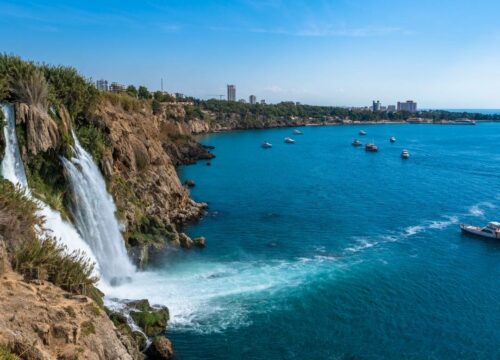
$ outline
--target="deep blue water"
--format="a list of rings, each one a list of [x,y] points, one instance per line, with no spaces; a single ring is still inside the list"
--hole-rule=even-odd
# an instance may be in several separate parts
[[[486,123],[474,126],[390,125],[364,126],[368,134],[360,140],[374,140],[380,147],[380,153],[369,153],[350,145],[360,126],[305,127],[294,145],[284,145],[283,138],[291,135],[291,129],[257,130],[208,135],[200,140],[215,147],[216,158],[209,167],[203,162],[180,169],[182,178],[195,180],[192,196],[199,201],[208,201],[210,208],[207,217],[189,229],[190,236],[202,235],[207,238],[207,248],[201,251],[170,253],[156,265],[177,292],[166,294],[165,303],[172,305],[172,325],[168,332],[180,359],[500,359],[500,242],[471,238],[461,235],[457,224],[464,222],[482,225],[491,220],[500,220],[500,124]],[[404,162],[399,155],[403,148],[409,149],[412,158]],[[275,145],[271,150],[260,149],[260,143],[266,139]],[[390,135],[398,137],[395,145],[388,142]]]

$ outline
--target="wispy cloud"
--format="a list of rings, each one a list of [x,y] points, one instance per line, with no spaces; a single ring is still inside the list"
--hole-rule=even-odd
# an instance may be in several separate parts
[[[279,28],[254,28],[247,30],[254,33],[261,33],[292,36],[305,37],[353,37],[351,38],[379,37],[393,34],[406,35],[413,35],[412,31],[407,30],[397,27],[357,27],[349,28],[345,27],[337,28],[329,26],[324,27],[313,25],[294,30]]]

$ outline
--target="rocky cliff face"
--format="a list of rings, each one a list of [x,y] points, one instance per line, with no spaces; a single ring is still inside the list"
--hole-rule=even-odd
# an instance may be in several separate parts
[[[173,119],[171,114],[154,115],[148,110],[132,112],[123,110],[109,103],[103,103],[98,108],[90,121],[105,132],[109,145],[101,161],[101,167],[108,181],[110,191],[113,195],[126,229],[125,237],[133,255],[137,258],[139,266],[146,262],[151,253],[162,249],[169,243],[175,246],[182,245],[179,239],[180,227],[185,223],[193,221],[201,216],[206,204],[199,204],[190,199],[189,192],[181,183],[177,175],[175,165],[192,162],[194,158],[212,158],[211,154],[199,144],[195,142],[185,128]]]
[[[86,297],[72,295],[49,283],[27,283],[22,280],[21,276],[13,272],[3,272],[0,282],[0,344],[11,344],[13,351],[24,359],[50,360],[55,359],[132,360],[144,358],[138,351],[129,351],[130,347],[129,340],[121,335],[107,316],[92,300]]]

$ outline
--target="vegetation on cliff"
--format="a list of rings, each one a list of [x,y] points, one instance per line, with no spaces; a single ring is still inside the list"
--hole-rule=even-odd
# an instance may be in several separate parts
[[[12,264],[12,268],[30,279],[47,280],[69,292],[88,295],[102,305],[102,295],[95,285],[98,279],[93,275],[94,264],[89,261],[82,253],[77,252],[69,253],[65,247],[59,244],[51,235],[44,232],[44,219],[35,213],[39,206],[26,195],[24,191],[15,187],[10,182],[0,179],[0,233],[5,244]]]

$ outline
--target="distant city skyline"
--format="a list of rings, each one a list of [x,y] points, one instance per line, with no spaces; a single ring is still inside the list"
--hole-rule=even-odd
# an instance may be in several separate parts
[[[19,0],[4,0],[0,5],[0,51],[19,55],[24,59],[72,66],[94,81],[104,79],[122,84],[144,85],[153,90],[160,90],[162,77],[165,90],[202,98],[212,98],[226,93],[226,84],[237,84],[239,98],[248,99],[252,94],[269,102],[292,101],[316,105],[351,106],[365,106],[375,99],[389,105],[396,99],[417,99],[421,108],[500,108],[500,47],[500,25],[497,20],[500,9],[499,1],[483,0],[478,3],[465,0],[380,1],[368,0],[349,1],[299,0],[291,2],[280,0],[258,0],[166,2],[77,0],[70,2],[58,0],[37,1]]]

